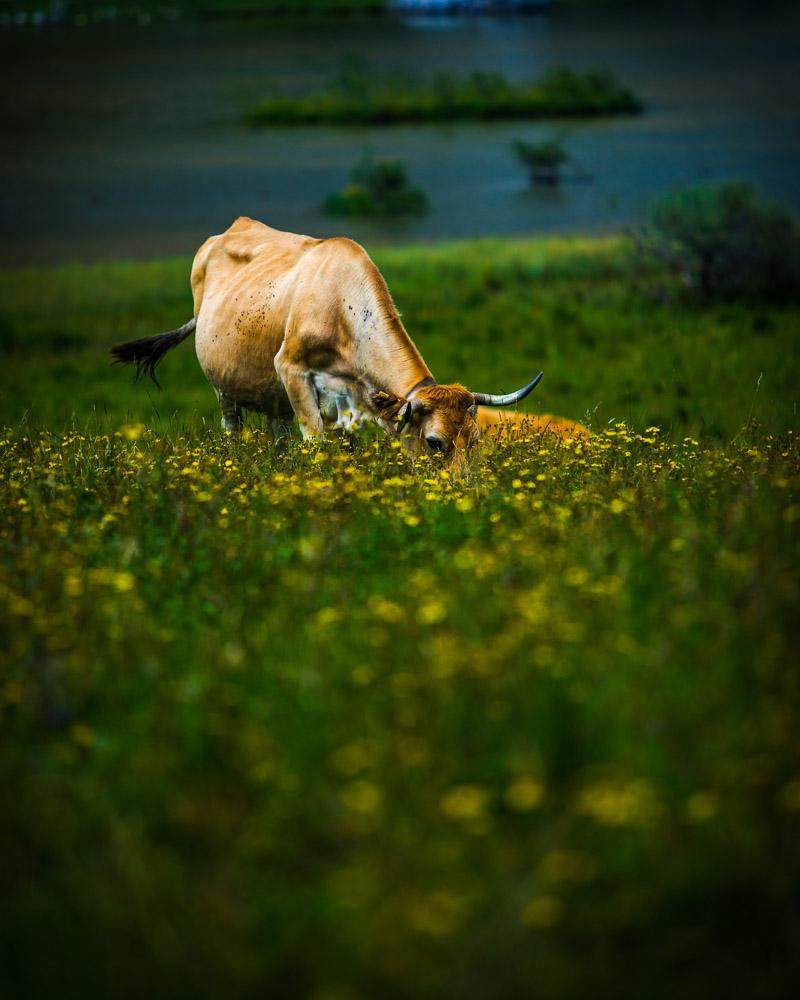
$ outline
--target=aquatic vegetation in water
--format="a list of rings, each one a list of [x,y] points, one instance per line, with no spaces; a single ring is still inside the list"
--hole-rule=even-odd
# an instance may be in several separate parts
[[[325,201],[325,210],[330,214],[337,215],[386,217],[421,214],[427,209],[428,201],[424,191],[410,181],[404,163],[394,160],[376,160],[369,154],[365,154],[352,170],[351,182],[339,192],[330,194]]]
[[[299,97],[276,95],[264,99],[246,114],[246,119],[253,124],[389,124],[402,122],[483,119],[535,119],[557,117],[578,117],[635,113],[642,109],[639,100],[610,73],[604,70],[575,71],[567,67],[555,67],[548,70],[535,82],[513,83],[498,72],[479,71],[460,79],[441,72],[429,80],[408,75],[378,76],[370,72],[365,62],[356,61],[348,64],[334,83],[324,90]]]
[[[531,143],[520,140],[516,140],[513,144],[514,151],[518,158],[528,171],[531,183],[535,184],[558,185],[561,179],[561,170],[565,163],[570,159],[562,139],[558,136],[553,136],[548,139],[539,143]]]

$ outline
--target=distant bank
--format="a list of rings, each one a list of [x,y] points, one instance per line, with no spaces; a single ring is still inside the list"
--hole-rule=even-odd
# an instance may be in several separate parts
[[[432,15],[455,13],[514,13],[547,9],[553,5],[553,0],[170,0],[143,0],[118,6],[102,0],[11,0],[0,5],[0,27],[44,27],[48,25],[74,23],[78,28],[93,23],[134,20],[144,25],[153,20],[173,20],[196,17],[228,18],[246,16],[272,15],[291,16],[306,14],[380,14],[387,10],[413,14]]]
[[[553,0],[388,0],[388,8],[402,12],[427,13],[472,12],[482,13],[515,12],[546,9],[553,5]]]

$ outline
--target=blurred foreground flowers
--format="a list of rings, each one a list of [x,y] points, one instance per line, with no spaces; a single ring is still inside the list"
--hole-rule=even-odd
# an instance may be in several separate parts
[[[719,449],[618,425],[580,442],[531,434],[480,449],[462,477],[431,460],[413,463],[387,439],[364,439],[352,453],[340,444],[294,443],[281,453],[258,431],[235,444],[215,434],[167,439],[132,424],[112,436],[3,434],[0,590],[4,644],[0,689],[3,876],[10,889],[2,919],[5,986],[28,994],[210,996],[242,991],[274,996],[550,996],[783,995],[796,951],[800,862],[800,703],[796,673],[799,441],[749,432],[746,442]]]

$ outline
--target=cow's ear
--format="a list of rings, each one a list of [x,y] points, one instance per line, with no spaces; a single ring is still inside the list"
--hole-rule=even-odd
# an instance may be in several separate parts
[[[399,411],[397,418],[397,422],[398,432],[402,431],[409,423],[413,417],[415,409],[414,401],[406,401]]]
[[[474,403],[468,408],[468,412],[470,416],[474,419],[476,419],[478,410],[478,404]]]
[[[373,390],[371,394],[371,400],[381,417],[388,420],[397,418],[401,408],[405,405],[406,400],[381,390]]]

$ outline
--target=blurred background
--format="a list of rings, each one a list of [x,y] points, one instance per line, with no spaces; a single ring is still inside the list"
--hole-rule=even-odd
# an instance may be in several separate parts
[[[641,221],[653,199],[676,185],[735,177],[749,179],[793,210],[799,207],[800,6],[789,1],[608,3],[576,0],[534,4],[409,2],[228,0],[126,4],[3,0],[0,10],[0,68],[4,154],[0,163],[0,263],[7,266],[187,254],[242,213],[280,228],[317,235],[346,232],[368,246],[493,235],[617,231]],[[334,87],[354,64],[377,76],[432,78],[439,74],[501,73],[510,84],[533,80],[559,64],[580,72],[597,66],[610,71],[641,101],[644,113],[568,121],[470,121],[367,125],[249,124],[246,114],[271,94],[302,95]],[[325,197],[346,185],[352,167],[365,153],[401,161],[428,196],[428,212],[401,218],[333,218],[322,209]],[[560,185],[531,185],[510,147],[514,141],[543,142],[560,126],[573,171]]]

